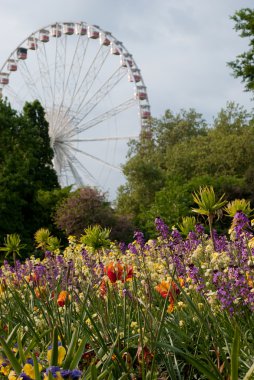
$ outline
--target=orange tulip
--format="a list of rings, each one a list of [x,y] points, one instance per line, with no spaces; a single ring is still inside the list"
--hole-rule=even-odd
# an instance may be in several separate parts
[[[112,284],[119,280],[123,282],[126,281],[130,280],[133,276],[133,268],[129,266],[127,266],[124,268],[122,264],[118,262],[119,263],[115,263],[111,262],[104,268],[104,272],[108,277]]]
[[[61,307],[63,307],[65,305],[68,293],[67,291],[61,291],[59,294],[57,301],[58,305]]]

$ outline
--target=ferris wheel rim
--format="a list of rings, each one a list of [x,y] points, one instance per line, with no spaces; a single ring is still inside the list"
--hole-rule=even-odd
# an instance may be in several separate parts
[[[133,80],[133,84],[137,93],[139,86],[146,88],[141,72],[138,67],[133,57],[126,48],[122,42],[121,42],[109,32],[106,31],[96,25],[91,25],[84,21],[72,22],[74,21],[65,21],[63,22],[58,22],[47,25],[40,28],[33,32],[22,41],[10,54],[0,69],[0,75],[3,74],[5,69],[10,61],[13,60],[15,61],[18,67],[21,65],[20,60],[16,57],[18,49],[23,48],[29,50],[28,45],[28,41],[31,39],[35,39],[38,41],[38,45],[45,48],[44,43],[37,38],[41,31],[45,30],[51,33],[52,28],[60,26],[62,30],[64,25],[77,25],[86,27],[88,29],[89,27],[94,29],[99,33],[103,33],[109,40],[111,45],[115,44],[114,45],[118,47],[121,56],[126,57],[131,56],[132,65],[127,58],[125,62],[127,68],[127,72],[133,77],[138,72],[140,77],[139,81]],[[147,123],[141,119],[141,111],[142,107],[147,107],[145,108],[150,109],[149,98],[146,92],[146,98],[142,100],[143,99],[136,99],[136,104],[138,105],[140,117],[140,134],[143,128],[147,127]],[[68,34],[62,34],[61,37],[65,36],[65,39],[69,38]],[[8,74],[11,75],[13,71],[7,70]],[[5,86],[0,85],[0,89],[4,89]],[[37,46],[36,52],[39,48]],[[56,36],[56,41],[58,38]],[[89,41],[89,38],[86,40]],[[23,45],[26,44],[26,47]],[[126,139],[126,136],[123,138]]]

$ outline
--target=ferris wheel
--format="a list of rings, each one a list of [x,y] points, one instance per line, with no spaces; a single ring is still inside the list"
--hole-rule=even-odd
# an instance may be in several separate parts
[[[44,108],[46,118],[49,124],[49,135],[54,154],[53,164],[62,186],[73,184],[77,187],[88,185],[108,189],[115,183],[118,185],[122,166],[126,157],[128,141],[139,136],[142,131],[149,131],[150,109],[147,92],[141,73],[132,56],[120,41],[115,38],[111,33],[103,30],[98,25],[89,25],[85,22],[58,22],[37,30],[19,44],[4,63],[0,70],[0,97],[7,97],[13,107],[18,110],[22,109],[25,102],[38,99]]]

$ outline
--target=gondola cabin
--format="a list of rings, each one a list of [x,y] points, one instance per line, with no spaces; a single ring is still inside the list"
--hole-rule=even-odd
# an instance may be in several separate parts
[[[28,46],[28,49],[32,50],[36,50],[38,47],[36,38],[30,37],[32,38],[29,38],[27,42]]]
[[[12,72],[17,71],[17,64],[15,60],[13,59],[9,59],[7,65],[7,69]]]
[[[63,34],[70,35],[74,34],[74,24],[70,23],[66,23],[64,24],[63,25]]]
[[[83,24],[76,24],[75,27],[75,34],[80,35],[86,35],[87,33],[87,29],[85,25]]]
[[[17,58],[23,60],[27,59],[27,50],[28,49],[24,48],[21,47],[17,49]]]
[[[132,57],[129,53],[123,53],[125,54],[121,55],[120,60],[120,65],[123,67],[128,67],[128,64],[131,68],[133,64]]]
[[[9,73],[0,73],[0,84],[5,85],[7,85],[9,82]]]
[[[94,25],[95,26],[88,26],[87,33],[88,38],[94,39],[98,39],[99,37],[99,31],[98,31],[94,28],[98,27]]]
[[[127,79],[131,82],[139,82],[141,79],[140,71],[138,69],[132,70],[131,74],[130,72]]]
[[[146,88],[145,86],[138,86],[135,93],[135,98],[141,100],[145,100],[147,99],[147,95]]]
[[[60,25],[58,24],[54,25],[53,26],[52,24],[50,33],[52,37],[60,37],[62,34],[62,30]]]
[[[143,105],[145,106],[141,106],[141,118],[147,120],[145,119],[149,119],[151,117],[150,106],[148,105]]]
[[[50,31],[46,30],[43,29],[39,31],[39,41],[43,42],[44,43],[48,42],[49,40],[49,32]]]
[[[116,55],[120,55],[121,53],[121,47],[122,43],[118,41],[111,43],[111,47],[110,50],[111,54]]]
[[[111,42],[109,38],[108,39],[108,35],[110,35],[111,34],[107,32],[105,33],[101,32],[100,35],[100,44],[105,46],[109,46]]]

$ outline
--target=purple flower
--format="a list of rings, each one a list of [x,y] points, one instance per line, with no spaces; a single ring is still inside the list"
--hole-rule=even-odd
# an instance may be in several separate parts
[[[138,244],[142,247],[144,247],[145,242],[144,235],[142,232],[138,231],[137,230],[134,234],[134,238]]]
[[[169,234],[169,229],[168,227],[160,217],[157,217],[155,220],[155,224],[156,230],[160,233],[163,238],[163,239],[167,239],[167,238]]]

